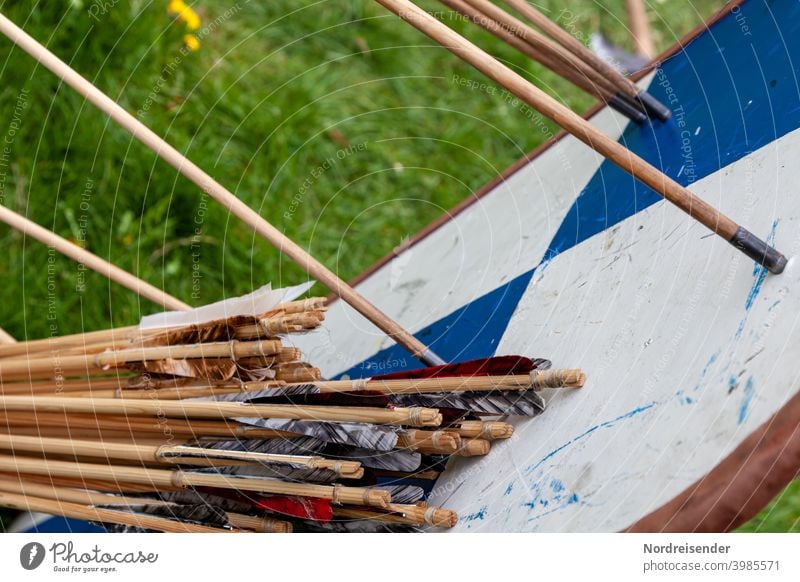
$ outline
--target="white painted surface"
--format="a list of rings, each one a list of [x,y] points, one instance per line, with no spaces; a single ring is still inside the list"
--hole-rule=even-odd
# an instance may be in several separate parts
[[[497,444],[486,459],[455,461],[439,481],[432,502],[457,510],[462,518],[455,531],[618,531],[665,503],[711,469],[788,400],[800,387],[800,334],[797,323],[800,312],[800,264],[793,258],[784,274],[763,276],[763,270],[663,201],[562,254],[535,274],[511,322],[497,353],[549,357],[557,367],[584,367],[590,379],[583,390],[550,393],[547,412],[536,419],[515,420],[516,434],[511,441]],[[694,193],[718,204],[760,236],[769,235],[780,202],[775,245],[789,256],[797,254],[800,243],[800,198],[786,194],[796,188],[796,165],[783,163],[800,157],[800,131],[796,131],[692,186]]]
[[[548,357],[558,367],[584,367],[590,379],[583,391],[549,393],[547,413],[535,419],[514,419],[518,431],[512,441],[496,443],[488,458],[455,460],[438,483],[431,502],[457,510],[462,519],[454,531],[618,531],[663,504],[706,473],[788,400],[800,385],[800,373],[785,362],[800,361],[797,320],[800,309],[800,267],[793,260],[783,275],[760,277],[750,260],[663,201],[561,254],[534,274],[496,353]],[[359,286],[359,290],[414,332],[536,266],[574,199],[599,167],[600,159],[576,139],[566,137],[467,210],[379,270]],[[796,170],[782,162],[800,157],[800,131],[796,131],[691,186],[693,191],[766,238],[777,215],[776,246],[790,257],[800,248],[800,199],[786,194],[795,188]],[[323,332],[304,337],[298,343],[327,376],[342,372],[389,345],[388,341],[339,301],[331,309]],[[604,110],[592,121],[610,135],[621,136],[619,117]]]
[[[445,225],[377,271],[358,286],[358,290],[413,333],[536,266],[571,205],[600,166],[603,158],[571,136],[567,136]],[[342,301],[336,301],[328,312],[324,329],[295,341],[328,378],[345,370],[394,343]],[[615,140],[621,136],[627,120],[605,107],[590,122]],[[534,131],[535,125],[521,116],[521,124],[530,123]]]

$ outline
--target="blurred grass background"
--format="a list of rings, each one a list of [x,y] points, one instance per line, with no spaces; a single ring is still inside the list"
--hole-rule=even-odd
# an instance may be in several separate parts
[[[525,117],[497,96],[456,86],[451,75],[484,80],[445,50],[438,48],[371,0],[269,1],[228,0],[190,3],[201,19],[197,51],[185,49],[186,24],[167,14],[168,1],[78,0],[45,3],[0,1],[2,11],[202,167],[345,279],[351,278],[541,143],[545,133],[526,125]],[[0,103],[7,137],[18,109],[11,144],[0,165],[0,202],[189,303],[201,304],[244,293],[271,280],[277,287],[305,280],[302,273],[191,185],[8,42],[0,38]],[[5,250],[0,266],[0,324],[19,340],[130,324],[158,308],[1,225],[0,244]],[[544,0],[537,3],[553,16],[566,7],[575,16],[574,26],[588,36],[594,30],[631,49],[623,0]],[[446,20],[578,112],[594,102],[565,82],[463,21]],[[663,50],[722,6],[721,0],[657,0],[648,4],[658,50]],[[800,488],[795,485],[745,528],[749,531],[799,531]],[[419,4],[433,11],[445,10],[441,4],[427,0]],[[336,162],[319,171],[328,158]]]

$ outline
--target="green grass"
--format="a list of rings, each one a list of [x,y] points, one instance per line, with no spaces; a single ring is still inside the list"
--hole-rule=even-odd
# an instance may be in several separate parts
[[[765,508],[754,518],[738,529],[741,532],[769,532],[778,533],[783,532],[800,533],[800,480],[796,480],[787,487]]]
[[[452,76],[482,78],[370,0],[237,2],[233,0],[195,3],[205,25],[218,22],[202,36],[198,53],[181,54],[183,30],[166,15],[166,1],[70,2],[0,2],[1,10],[128,109],[345,279],[354,276],[543,141],[544,133],[531,127],[514,107],[483,91],[465,89],[452,82]],[[12,119],[22,90],[27,96],[0,187],[2,203],[190,303],[200,304],[243,293],[268,281],[280,286],[304,280],[300,271],[149,152],[5,40],[0,40],[0,100],[5,120]],[[130,324],[157,308],[121,288],[3,227],[0,235],[5,257],[0,263],[0,324],[16,338],[25,339]],[[720,7],[722,0],[656,0],[652,20],[658,47],[665,48]],[[568,84],[463,22],[449,22],[579,112],[593,103]],[[576,1],[569,3],[578,31],[601,30],[619,44],[628,44],[623,0]],[[787,529],[800,503],[797,488],[759,520],[759,529]],[[557,14],[560,1],[541,2]],[[436,2],[424,1],[425,8],[442,10]],[[91,6],[110,5],[102,15]],[[331,158],[330,168],[316,171]]]

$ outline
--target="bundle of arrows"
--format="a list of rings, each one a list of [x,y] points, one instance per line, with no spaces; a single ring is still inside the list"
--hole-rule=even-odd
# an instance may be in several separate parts
[[[322,380],[319,370],[303,360],[301,351],[290,344],[297,335],[317,329],[325,319],[325,298],[283,302],[266,312],[169,327],[128,327],[0,346],[0,506],[90,520],[110,530],[184,532],[397,531],[454,526],[458,515],[446,508],[429,506],[424,500],[428,489],[451,457],[488,455],[494,440],[511,438],[514,429],[505,416],[535,416],[544,410],[543,388],[581,387],[586,379],[579,369],[552,370],[547,360],[503,356],[357,379]]]

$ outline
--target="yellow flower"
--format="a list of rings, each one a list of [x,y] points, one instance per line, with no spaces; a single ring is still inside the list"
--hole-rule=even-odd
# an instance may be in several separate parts
[[[200,47],[200,43],[196,36],[191,34],[186,34],[183,39],[186,46],[188,48],[192,51],[197,51]]]
[[[176,14],[180,13],[185,6],[186,6],[184,0],[170,0],[167,10],[171,13]]]
[[[201,25],[201,21],[199,16],[192,9],[187,7],[187,10],[182,13],[182,17],[186,24],[188,31],[195,31],[199,29]]]
[[[177,15],[178,19],[184,22],[188,31],[197,31],[201,26],[201,20],[198,14],[182,0],[170,0],[167,9],[169,13]]]

